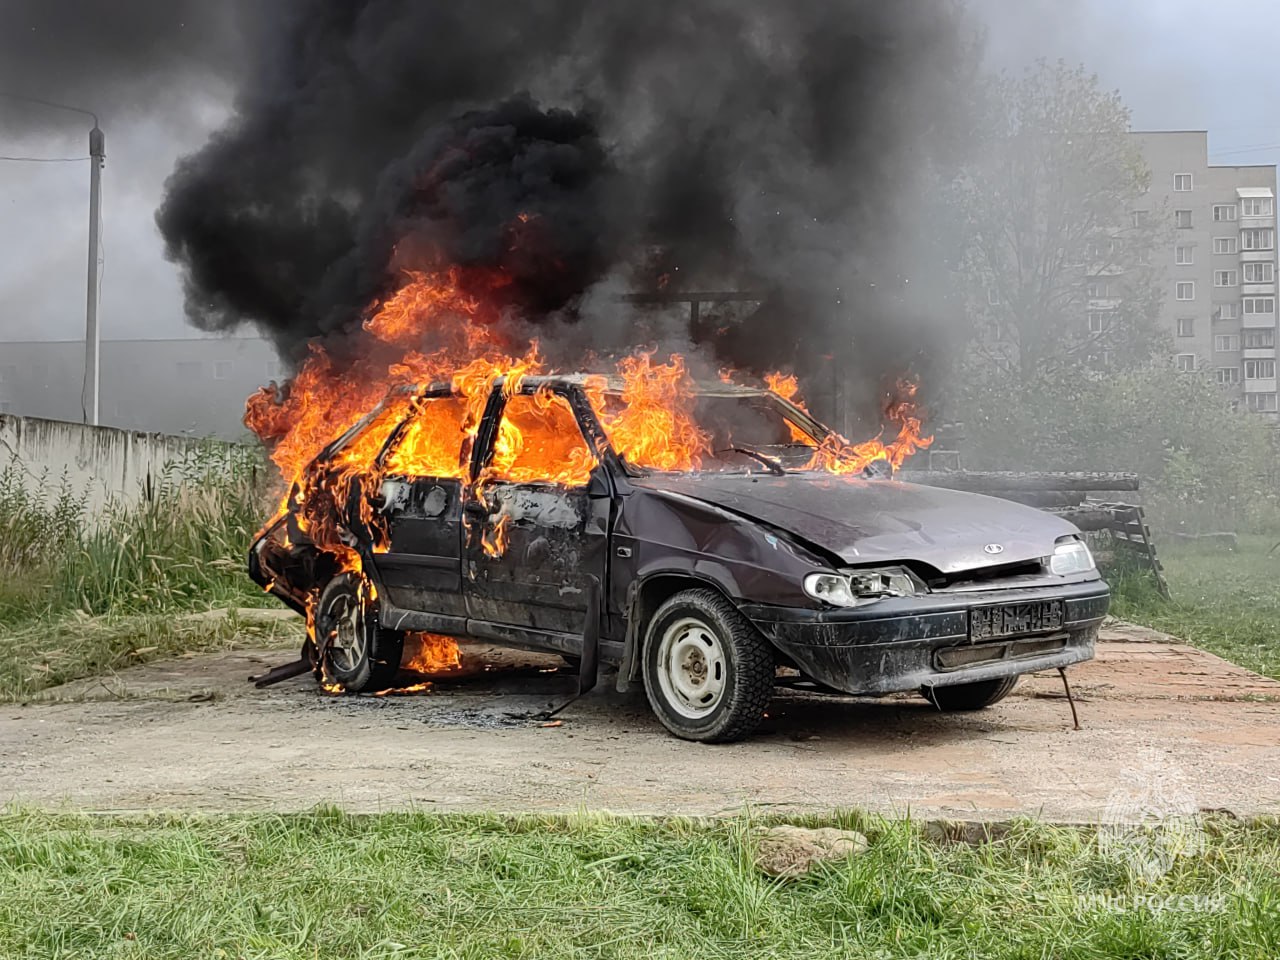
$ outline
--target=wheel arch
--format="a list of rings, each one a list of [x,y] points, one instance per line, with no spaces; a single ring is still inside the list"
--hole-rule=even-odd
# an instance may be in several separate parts
[[[647,626],[653,615],[669,598],[686,589],[709,588],[719,593],[729,602],[737,606],[738,602],[731,591],[713,577],[690,570],[658,570],[637,578],[629,591],[627,606],[627,628],[624,640],[624,654],[618,676],[618,691],[625,691],[630,683],[640,680],[644,639]]]

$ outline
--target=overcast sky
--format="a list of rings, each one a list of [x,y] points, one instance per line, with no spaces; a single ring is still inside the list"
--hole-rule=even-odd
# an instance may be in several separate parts
[[[1274,40],[1280,33],[1280,1],[1264,0],[968,0],[988,27],[992,65],[1015,70],[1040,57],[1082,62],[1124,95],[1139,129],[1208,129],[1212,161],[1236,164],[1280,162],[1280,63]],[[226,92],[211,88],[178,108],[157,109],[144,116],[113,115],[109,105],[93,105],[104,114],[108,157],[104,177],[104,261],[101,316],[104,338],[195,336],[183,320],[180,282],[174,268],[165,261],[153,217],[175,158],[197,148],[226,115]],[[86,270],[88,163],[17,163],[0,160],[0,339],[74,339],[83,335]],[[87,132],[79,118],[69,114],[60,126],[28,135],[0,125],[0,156],[60,158],[85,155]]]

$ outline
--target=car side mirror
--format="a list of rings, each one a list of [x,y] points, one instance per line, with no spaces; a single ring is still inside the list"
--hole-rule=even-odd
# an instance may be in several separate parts
[[[587,496],[591,498],[607,498],[612,495],[612,491],[601,467],[596,467],[591,473],[586,488]]]

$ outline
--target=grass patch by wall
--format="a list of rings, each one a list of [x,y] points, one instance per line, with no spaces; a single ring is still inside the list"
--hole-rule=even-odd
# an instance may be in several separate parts
[[[755,824],[743,818],[706,823],[625,820],[599,816],[568,818],[415,815],[352,816],[323,811],[299,816],[100,819],[27,813],[0,816],[0,955],[56,958],[333,957],[564,958],[974,958],[1273,958],[1280,955],[1280,828],[1275,824],[1209,820],[1203,845],[1153,882],[1143,881],[1090,830],[1019,824],[1006,837],[976,845],[934,843],[916,825],[849,814],[836,822],[863,830],[872,841],[868,852],[791,883],[769,880],[752,863]]]
[[[68,680],[105,674],[128,665],[193,651],[210,651],[248,645],[293,645],[301,643],[300,624],[248,625],[236,617],[194,619],[192,612],[279,605],[248,579],[246,553],[254,535],[276,506],[271,492],[262,489],[271,475],[256,452],[218,445],[169,465],[148,496],[136,504],[111,506],[102,516],[89,516],[83,495],[65,483],[48,482],[41,493],[32,493],[12,464],[0,473],[0,699],[20,699]]]
[[[49,619],[78,611],[93,616],[148,615],[165,611],[260,605],[268,602],[245,575],[245,557],[253,535],[273,510],[260,485],[261,462],[255,452],[222,446],[169,465],[149,497],[131,505],[115,505],[98,517],[88,515],[83,495],[63,483],[49,482],[44,493],[34,494],[25,488],[13,465],[0,474],[0,626]]]
[[[233,609],[225,615],[207,616],[177,613],[160,615],[96,618],[80,615],[0,629],[0,702],[27,700],[44,690],[80,678],[106,676],[123,669],[154,660],[168,659],[187,654],[253,648],[299,649],[305,634],[301,618],[269,621],[239,617]]]

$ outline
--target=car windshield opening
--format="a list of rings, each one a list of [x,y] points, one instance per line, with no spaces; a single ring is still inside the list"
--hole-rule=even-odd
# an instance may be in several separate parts
[[[709,393],[695,396],[686,411],[694,427],[703,437],[697,445],[697,463],[691,469],[704,472],[781,474],[786,471],[803,469],[812,459],[818,440],[813,433],[821,429],[816,423],[806,423],[778,398],[767,394],[720,395]],[[603,398],[602,419],[608,434],[610,421],[622,410],[624,402],[620,394],[609,392]],[[619,448],[618,452],[629,467],[650,471],[663,468],[628,454],[628,450]],[[610,432],[610,437],[618,448],[617,438]]]

